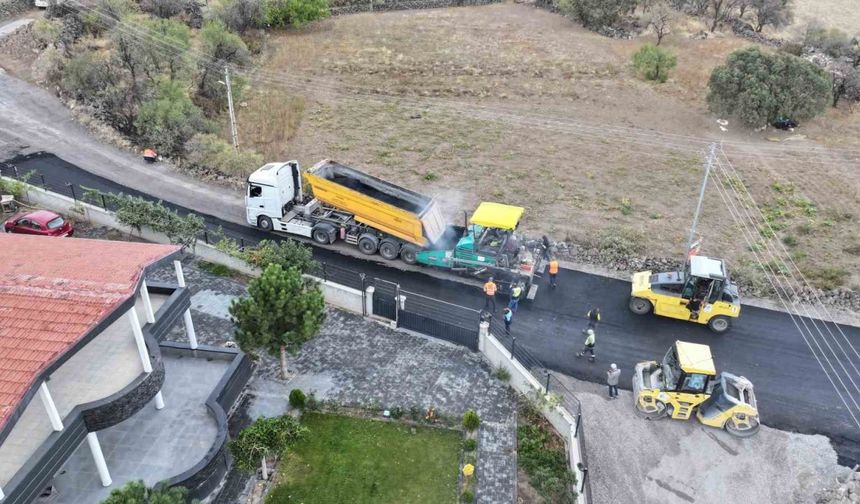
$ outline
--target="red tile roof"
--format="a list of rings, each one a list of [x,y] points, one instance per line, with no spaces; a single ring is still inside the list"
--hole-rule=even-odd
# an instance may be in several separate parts
[[[135,293],[135,288],[145,267],[178,251],[176,246],[82,239],[0,234],[0,371],[0,429],[4,426],[12,413],[32,386],[40,372],[57,360],[96,325]]]

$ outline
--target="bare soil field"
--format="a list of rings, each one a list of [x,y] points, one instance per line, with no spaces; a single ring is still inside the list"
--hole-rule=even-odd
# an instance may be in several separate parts
[[[739,173],[728,176],[729,188],[748,188],[800,268],[820,286],[860,285],[857,151],[845,150],[860,148],[860,113],[838,108],[790,133],[769,131],[754,133],[730,122],[724,133],[704,104],[709,72],[732,51],[751,43],[728,35],[706,41],[688,37],[700,28],[691,20],[663,43],[678,54],[678,66],[668,83],[658,86],[635,77],[629,57],[647,39],[616,41],[588,31],[562,17],[524,5],[504,4],[489,6],[340,16],[268,38],[261,69],[239,111],[240,136],[270,159],[299,159],[306,167],[322,158],[333,158],[442,200],[453,223],[483,199],[526,206],[525,232],[594,244],[614,232],[632,233],[642,245],[639,255],[674,256],[682,255],[702,175],[702,137],[726,140],[726,153]],[[700,225],[706,253],[728,257],[737,268],[753,275],[757,265],[750,252],[762,245],[745,241],[712,183]],[[843,149],[837,154],[817,152],[822,145]]]

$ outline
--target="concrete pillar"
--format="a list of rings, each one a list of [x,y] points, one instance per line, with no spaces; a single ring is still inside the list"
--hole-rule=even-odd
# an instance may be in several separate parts
[[[367,316],[373,316],[373,295],[375,291],[375,286],[368,286],[366,289],[365,304],[365,308]]]
[[[39,395],[46,410],[54,431],[62,431],[64,427],[58,411],[47,386],[46,382],[43,381],[40,386],[39,391]]]
[[[89,432],[86,438],[99,474],[103,486],[106,487],[110,486],[112,482],[101,447],[95,432]]]
[[[178,283],[179,287],[186,287],[184,276],[181,263],[179,260],[174,260],[174,265]]]
[[[141,328],[138,316],[134,307],[133,307],[128,311],[129,318],[137,345],[139,353],[142,363],[144,372],[148,373],[152,372],[152,368],[148,352]]]
[[[165,404],[163,398],[162,392],[159,390],[155,397],[155,405],[157,410],[162,410],[165,406]]]
[[[198,343],[191,315],[190,308],[185,311],[184,316],[184,325],[191,349],[194,350],[198,348]]]
[[[483,321],[479,323],[479,338],[478,342],[479,352],[486,353],[486,346],[487,338],[489,334],[489,321]]]
[[[150,324],[155,322],[155,318],[153,309],[146,282],[144,279],[141,286],[141,294],[143,301],[146,320]]]

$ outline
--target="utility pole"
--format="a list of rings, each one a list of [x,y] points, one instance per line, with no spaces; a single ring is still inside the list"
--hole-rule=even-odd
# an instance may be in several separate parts
[[[705,172],[700,191],[698,202],[694,216],[687,246],[686,255],[689,260],[690,251],[695,239],[696,230],[703,202],[707,184],[710,172],[716,159],[716,144],[712,143],[709,148],[709,153],[705,161]]]
[[[232,137],[232,142],[235,150],[238,152],[238,136],[235,117],[230,76],[229,70],[229,66],[225,66],[225,82],[227,90],[227,95]]]

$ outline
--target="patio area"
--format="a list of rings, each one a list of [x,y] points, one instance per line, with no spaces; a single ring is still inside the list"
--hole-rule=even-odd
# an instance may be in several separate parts
[[[158,411],[152,402],[126,421],[97,433],[114,483],[109,487],[102,487],[97,470],[86,442],[82,443],[54,479],[55,493],[50,502],[65,504],[97,503],[108,495],[112,489],[119,488],[128,481],[142,479],[148,486],[180,474],[201,461],[212,446],[217,434],[217,425],[205,406],[206,400],[230,365],[230,360],[207,359],[167,355],[163,356],[166,378],[162,390],[166,407]]]

